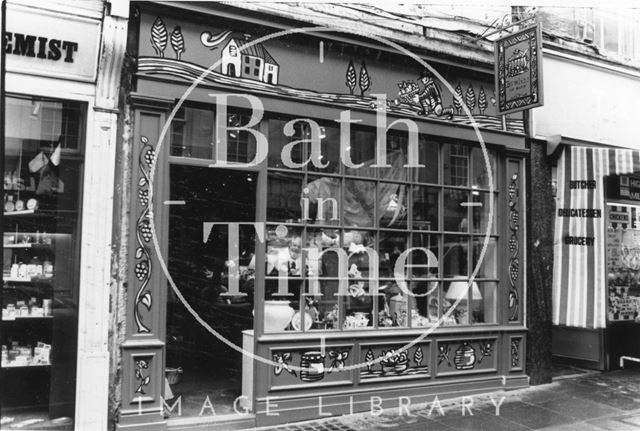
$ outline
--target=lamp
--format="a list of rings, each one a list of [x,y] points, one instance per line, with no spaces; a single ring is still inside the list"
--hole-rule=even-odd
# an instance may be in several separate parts
[[[466,316],[467,314],[465,305],[467,304],[468,300],[469,281],[461,277],[456,277],[450,284],[448,289],[445,295],[445,299],[453,302],[461,298],[460,303],[462,310],[458,313],[458,323],[468,323]],[[472,293],[472,300],[482,300],[483,298],[476,282],[475,281],[471,283]]]

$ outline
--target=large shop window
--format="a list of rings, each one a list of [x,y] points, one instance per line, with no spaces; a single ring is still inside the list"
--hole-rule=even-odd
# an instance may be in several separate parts
[[[85,103],[18,96],[6,98],[6,134],[4,185],[2,320],[0,330],[2,348],[1,371],[1,429],[72,429],[74,413],[78,322],[80,218],[84,139]]]
[[[340,130],[329,123],[318,128],[305,121],[295,122],[293,137],[283,134],[287,120],[273,119],[268,121],[269,136],[265,300],[265,332],[364,329],[403,327],[427,327],[435,324],[457,298],[463,297],[457,308],[444,321],[444,325],[461,325],[496,322],[497,260],[498,235],[494,223],[487,249],[474,282],[469,284],[470,276],[479,262],[488,220],[490,199],[496,199],[498,192],[490,193],[487,168],[481,150],[460,144],[440,143],[421,137],[419,147],[420,168],[409,168],[406,133],[389,133],[387,140],[387,167],[376,167],[376,137],[373,130],[352,130],[348,152],[352,164],[348,167],[340,158]],[[310,144],[299,143],[291,147],[292,161],[298,163],[317,156],[322,163],[292,169],[281,157],[281,150],[293,142],[309,139],[313,133],[320,133],[322,152],[314,156]],[[395,270],[398,259],[406,259],[403,272],[398,276]],[[495,178],[495,154],[490,153],[489,158]]]

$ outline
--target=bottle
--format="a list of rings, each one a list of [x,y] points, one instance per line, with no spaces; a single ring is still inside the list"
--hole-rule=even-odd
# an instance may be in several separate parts
[[[34,256],[31,260],[29,264],[29,276],[32,277],[41,277],[43,274],[43,265],[41,261],[38,257],[39,256]]]
[[[43,273],[44,277],[49,278],[53,277],[54,273],[54,268],[52,263],[49,259],[45,259],[43,263]]]

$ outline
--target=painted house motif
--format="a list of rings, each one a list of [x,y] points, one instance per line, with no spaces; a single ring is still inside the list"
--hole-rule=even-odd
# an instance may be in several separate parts
[[[231,38],[222,50],[222,55],[221,72],[226,75],[251,79],[274,85],[278,84],[279,65],[262,44],[256,44],[241,50],[242,47],[250,42],[247,40],[242,40],[238,38]]]

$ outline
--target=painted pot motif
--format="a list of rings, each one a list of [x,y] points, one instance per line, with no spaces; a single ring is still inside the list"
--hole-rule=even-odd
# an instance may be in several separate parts
[[[466,342],[465,341],[455,353],[454,361],[456,369],[461,370],[466,370],[473,369],[475,365],[476,361],[476,356],[475,349]]]
[[[307,352],[301,355],[300,367],[304,369],[300,373],[301,380],[307,382],[315,382],[323,379],[325,375],[325,356],[321,352],[313,351],[311,352]]]

